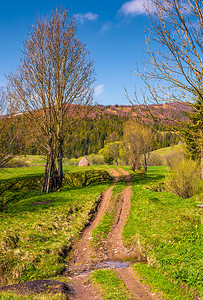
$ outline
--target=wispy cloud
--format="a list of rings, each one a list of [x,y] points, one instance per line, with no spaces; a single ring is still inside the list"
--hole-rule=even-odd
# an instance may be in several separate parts
[[[146,1],[147,0],[132,0],[124,3],[118,12],[118,13],[123,14],[127,16],[129,15],[133,16],[137,15],[144,14],[146,13],[145,6],[146,5],[148,9],[150,9],[153,13],[153,5],[150,0]]]
[[[112,26],[112,22],[107,22],[103,24],[101,31],[102,32],[110,30]]]
[[[85,21],[93,21],[97,20],[99,16],[98,14],[94,14],[94,13],[89,12],[85,14],[78,13],[80,14],[75,14],[74,16],[77,20],[83,24]]]
[[[104,84],[100,84],[102,85],[98,85],[96,88],[95,86],[94,95],[96,97],[103,93],[105,85]]]

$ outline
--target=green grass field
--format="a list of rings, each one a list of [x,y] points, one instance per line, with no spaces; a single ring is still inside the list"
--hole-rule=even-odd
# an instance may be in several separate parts
[[[98,270],[93,272],[92,279],[95,284],[99,285],[99,286],[103,291],[103,299],[114,300],[127,300],[134,299],[127,288],[126,287],[123,282],[115,271],[111,270]]]
[[[67,300],[67,297],[63,294],[65,293],[51,294],[47,294],[29,295],[17,295],[16,293],[7,291],[9,292],[0,293],[0,300],[60,300]]]
[[[196,203],[193,198],[183,199],[171,193],[161,192],[153,192],[146,188],[161,179],[164,174],[164,167],[150,167],[148,176],[142,175],[139,180],[138,175],[134,176],[133,187],[133,195],[130,214],[124,229],[123,234],[126,244],[133,245],[139,259],[147,262],[147,264],[136,264],[135,268],[142,276],[146,277],[147,282],[155,286],[159,290],[163,290],[162,280],[169,281],[163,292],[166,299],[193,299],[196,290],[203,297],[203,275],[202,262],[203,258],[202,219],[202,211],[198,208]],[[152,280],[152,273],[158,275]],[[178,295],[174,294],[174,288]]]
[[[88,171],[90,181],[89,186],[81,186],[74,186],[66,185],[59,191],[47,194],[41,194],[40,190],[42,174],[40,167],[3,170],[1,173],[0,187],[1,191],[1,205],[0,219],[1,217],[0,230],[1,234],[0,239],[0,264],[1,284],[7,284],[29,280],[52,277],[58,274],[63,270],[69,246],[79,235],[88,219],[88,214],[103,191],[107,189],[111,184],[104,170],[99,171],[95,167]],[[73,181],[79,178],[75,174],[75,168],[71,167],[69,169]],[[84,168],[80,170],[81,178],[86,177],[87,172]],[[101,175],[98,181],[98,174],[105,174],[105,179]]]
[[[1,285],[22,282],[29,280],[54,277],[62,271],[66,261],[69,247],[78,237],[88,218],[89,212],[102,192],[112,185],[106,173],[110,166],[96,166],[88,167],[65,166],[65,185],[60,191],[47,194],[40,194],[41,179],[43,175],[44,167],[40,166],[6,169],[0,172],[1,209],[0,216],[1,220],[0,227],[0,269]],[[130,213],[123,231],[124,238],[126,245],[133,246],[138,260],[143,261],[135,264],[134,268],[146,282],[156,290],[162,291],[164,299],[195,299],[195,297],[203,297],[202,285],[202,263],[203,257],[202,246],[202,211],[196,206],[200,201],[201,195],[187,199],[183,199],[173,194],[164,192],[153,192],[147,188],[164,180],[165,175],[168,171],[164,165],[157,167],[149,167],[148,174],[136,174],[130,171],[128,167],[122,167],[133,174],[133,194]],[[94,273],[93,280],[103,288],[107,300],[115,294],[116,299],[129,299],[125,288],[121,287],[115,274],[106,270]],[[107,216],[98,230],[107,228],[107,234],[110,229],[112,222],[112,218]],[[121,181],[114,189],[113,194],[120,193],[126,185]],[[6,294],[0,294],[0,299],[36,299],[27,297],[13,298],[12,292],[7,298]],[[108,284],[116,287],[107,291]],[[48,299],[42,295],[40,299]],[[37,158],[38,162],[42,158]]]

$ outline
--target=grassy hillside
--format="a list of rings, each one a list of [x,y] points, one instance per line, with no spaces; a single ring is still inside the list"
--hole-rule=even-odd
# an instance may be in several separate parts
[[[139,273],[146,278],[148,283],[153,285],[159,290],[163,291],[166,299],[195,299],[195,291],[203,297],[203,273],[202,264],[203,254],[202,247],[203,243],[202,228],[202,210],[198,208],[196,203],[193,198],[183,199],[171,193],[161,192],[153,192],[146,188],[153,182],[157,181],[164,173],[163,167],[151,167],[147,176],[138,177],[134,176],[133,187],[133,195],[131,209],[127,222],[124,228],[123,235],[127,245],[133,245],[137,255],[136,259],[144,262],[148,264],[139,263],[134,266]]]
[[[2,205],[0,215],[1,220],[0,227],[0,264],[1,284],[7,284],[29,280],[44,278],[48,278],[61,272],[64,266],[68,250],[73,240],[77,238],[79,233],[82,229],[87,221],[90,210],[94,208],[96,202],[102,193],[110,185],[108,173],[97,168],[88,171],[84,168],[80,168],[80,181],[78,181],[79,176],[73,171],[77,168],[69,167],[69,178],[72,173],[72,182],[75,184],[71,187],[69,181],[61,191],[47,194],[41,194],[40,190],[43,167],[33,167],[31,168],[24,168],[4,170],[1,174],[0,183],[1,197],[0,201]]]
[[[153,166],[162,165],[168,165],[169,161],[170,161],[178,157],[182,158],[184,151],[184,145],[182,144],[172,146],[159,149],[151,152],[150,155],[149,161],[149,165]]]

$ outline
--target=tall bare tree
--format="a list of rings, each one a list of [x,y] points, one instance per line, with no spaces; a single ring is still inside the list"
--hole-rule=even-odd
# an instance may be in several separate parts
[[[147,104],[151,103],[164,104],[170,110],[170,114],[164,116],[167,119],[173,119],[173,121],[191,131],[191,133],[200,144],[203,149],[203,129],[200,125],[198,130],[193,130],[193,126],[188,127],[187,125],[172,108],[171,102],[176,102],[189,105],[192,111],[199,115],[200,124],[203,116],[203,62],[202,58],[203,52],[203,0],[150,0],[150,5],[145,6],[146,10],[151,21],[150,35],[146,35],[147,54],[144,66],[144,71],[139,73],[145,84],[146,88],[143,93],[144,99]],[[148,114],[156,120],[159,116],[163,118],[162,114],[167,110],[159,105],[160,109],[159,115],[156,109],[156,117],[149,109]],[[194,99],[198,99],[202,104],[197,106]],[[203,177],[203,150],[202,152],[202,179]],[[137,99],[138,95],[134,94]]]
[[[76,25],[74,19],[70,19],[67,10],[63,9],[52,12],[51,17],[43,19],[37,18],[36,24],[29,33],[29,38],[24,42],[23,54],[20,65],[15,74],[8,75],[10,97],[17,101],[21,111],[36,125],[36,130],[44,139],[47,155],[47,159],[42,188],[42,192],[47,192],[61,187],[63,176],[63,168],[62,164],[64,139],[70,128],[77,125],[77,119],[84,115],[84,106],[89,106],[93,98],[93,91],[92,84],[95,79],[95,73],[92,61],[90,57],[86,46],[76,38]],[[58,171],[56,167],[56,159],[58,164]]]
[[[4,87],[0,87],[0,168],[4,167],[7,163],[12,157],[12,156],[7,146],[6,144],[5,146],[5,141],[9,139],[6,138],[6,101],[5,92],[3,88]]]
[[[14,157],[17,152],[17,146],[19,138],[19,127],[18,120],[15,116],[15,107],[10,99],[9,99],[5,88],[1,87],[0,88],[0,168],[8,167],[7,166],[10,160]]]

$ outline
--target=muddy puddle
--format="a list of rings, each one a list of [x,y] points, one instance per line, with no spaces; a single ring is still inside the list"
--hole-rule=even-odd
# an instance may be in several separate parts
[[[96,265],[95,269],[108,268],[124,268],[129,267],[130,263],[129,265],[129,262],[127,262],[121,261],[123,262],[115,261],[104,261],[106,262],[101,262]]]
[[[102,269],[118,269],[127,268],[130,266],[130,262],[124,261],[111,261],[107,260],[109,261],[100,262],[96,264],[87,264],[74,266],[70,272],[69,271],[69,276],[82,275],[86,273],[93,272],[91,271]]]

